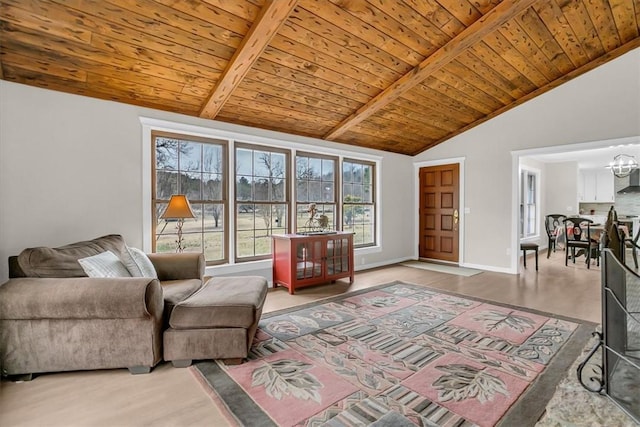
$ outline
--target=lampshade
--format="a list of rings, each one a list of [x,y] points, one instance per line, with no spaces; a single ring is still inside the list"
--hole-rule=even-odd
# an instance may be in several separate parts
[[[176,194],[171,196],[169,203],[166,209],[160,218],[165,219],[174,219],[195,218],[195,214],[193,212],[189,202],[186,196],[181,194]]]

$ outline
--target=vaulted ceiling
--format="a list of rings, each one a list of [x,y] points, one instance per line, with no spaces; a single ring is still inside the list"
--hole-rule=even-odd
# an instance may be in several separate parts
[[[640,0],[515,0],[511,1],[423,0],[0,0],[0,78],[9,81],[180,113],[410,155],[415,155],[639,46]]]

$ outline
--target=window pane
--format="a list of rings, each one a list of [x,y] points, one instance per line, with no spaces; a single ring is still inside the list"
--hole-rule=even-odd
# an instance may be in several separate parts
[[[345,202],[348,201],[352,201],[353,195],[353,189],[351,184],[345,184],[347,183],[343,184],[343,199]]]
[[[354,164],[353,167],[353,174],[352,178],[354,183],[362,183],[363,181],[363,165],[359,164]]]
[[[269,152],[259,151],[255,150],[253,155],[254,165],[254,169],[253,174],[258,177],[270,177],[271,161],[272,161],[271,156]]]
[[[332,182],[324,182],[323,185],[323,196],[322,200],[325,202],[335,202],[334,183]]]
[[[203,176],[203,200],[222,200],[223,189],[222,186],[222,175],[205,173]]]
[[[299,202],[306,202],[309,200],[308,195],[308,188],[307,181],[302,181],[298,180],[296,183],[296,200]]]
[[[286,189],[286,180],[282,179],[274,179],[270,181],[271,197],[270,201],[285,201]]]
[[[156,146],[156,169],[163,169],[178,170],[178,141],[174,139],[164,138],[156,138],[155,142]]]
[[[204,215],[203,230],[206,231],[222,231],[224,226],[224,204],[205,204],[204,207],[205,217]]]
[[[236,151],[236,173],[239,175],[252,175],[253,171],[252,163],[253,164],[252,150],[247,149],[237,148]]]
[[[223,154],[222,146],[209,144],[202,144],[202,148],[203,152],[202,156],[203,162],[203,166],[202,168],[203,172],[208,172],[221,174],[224,173],[223,163],[224,159],[222,158]]]
[[[252,204],[243,204],[238,206],[238,210],[236,224],[236,228],[239,230],[253,230],[255,227],[255,206]]]
[[[323,200],[323,187],[322,182],[318,181],[310,181],[309,184],[309,201],[315,202],[319,202]]]
[[[185,194],[190,201],[197,200],[202,200],[201,186],[202,180],[202,176],[200,173],[188,172],[183,172],[181,175],[180,187],[179,190],[181,194]]]
[[[300,156],[296,156],[296,178],[299,179],[306,179],[308,176],[308,157]]]
[[[328,181],[333,181],[335,180],[334,176],[335,162],[334,160],[327,159],[323,159],[322,162],[322,174],[323,180]]]
[[[351,201],[355,202],[359,202],[363,201],[363,189],[362,185],[353,185],[353,192],[352,194],[353,198]]]
[[[346,162],[343,162],[343,181],[345,184],[348,183],[352,183],[353,181],[352,177],[353,173],[353,169],[354,165],[352,163],[348,162],[344,161]]]
[[[309,178],[314,180],[318,180],[321,178],[322,174],[322,160],[318,158],[310,158],[309,161]]]
[[[176,244],[177,234],[168,233],[164,233],[156,236],[155,250],[159,253],[167,253],[176,252]]]
[[[271,153],[271,162],[272,160],[271,168],[272,176],[282,178],[284,178],[286,167],[286,158],[285,154],[281,153]]]
[[[204,233],[204,247],[205,259],[218,260],[224,259],[224,249],[225,243],[224,238],[224,234],[220,232],[215,232],[211,233]]]
[[[253,193],[252,176],[238,176],[236,183],[236,200],[253,200]]]
[[[363,187],[363,192],[364,190],[363,197],[363,202],[368,203],[374,202],[373,201],[372,186],[370,185],[368,185]]]
[[[177,172],[158,171],[156,174],[156,198],[163,200],[169,200],[172,194],[176,194],[178,191],[178,176]]]
[[[180,169],[188,171],[200,171],[202,168],[201,160],[202,152],[202,144],[198,143],[192,142],[181,141],[180,146]]]
[[[269,201],[269,188],[270,186],[268,178],[256,178],[253,187],[253,199],[256,201]]]
[[[254,255],[254,230],[252,229],[250,230],[238,231],[236,235],[236,251],[238,257],[249,257]]]

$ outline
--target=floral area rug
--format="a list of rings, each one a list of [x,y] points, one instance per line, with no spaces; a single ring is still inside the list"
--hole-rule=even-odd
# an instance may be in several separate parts
[[[558,382],[562,379],[595,328],[594,324],[482,301],[407,283],[396,282],[263,316],[248,361],[234,367],[211,361],[200,362],[192,367],[232,425],[251,426],[488,426],[533,426],[541,415]]]

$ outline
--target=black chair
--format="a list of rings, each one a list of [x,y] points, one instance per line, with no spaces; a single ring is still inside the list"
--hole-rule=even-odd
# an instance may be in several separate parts
[[[552,248],[555,253],[556,247],[556,243],[558,235],[558,227],[562,225],[564,220],[567,216],[560,214],[550,214],[545,216],[545,225],[546,231],[548,238],[548,249],[547,258],[549,258],[552,250]]]
[[[638,262],[637,251],[640,250],[639,242],[640,234],[640,230],[632,230],[636,233],[635,238],[628,237],[624,239],[624,244],[626,248],[631,248],[632,252],[632,256],[634,261],[635,268],[638,269]]]
[[[566,243],[565,254],[565,266],[568,266],[569,251],[574,264],[576,256],[580,256],[582,251],[586,257],[587,268],[590,268],[591,259],[595,257],[599,266],[598,250],[599,252],[599,243],[595,240],[591,238],[591,225],[593,221],[587,218],[575,217],[568,217],[564,221]],[[578,248],[578,253],[575,252]]]

